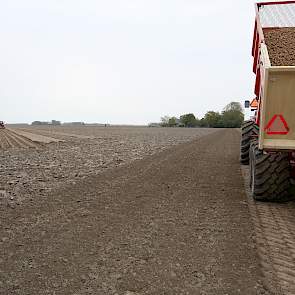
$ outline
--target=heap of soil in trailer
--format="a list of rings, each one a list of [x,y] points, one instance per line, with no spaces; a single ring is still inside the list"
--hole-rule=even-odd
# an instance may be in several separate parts
[[[270,61],[272,66],[295,66],[295,28],[277,28],[273,29],[268,29],[264,30],[265,43],[266,43],[268,50]]]

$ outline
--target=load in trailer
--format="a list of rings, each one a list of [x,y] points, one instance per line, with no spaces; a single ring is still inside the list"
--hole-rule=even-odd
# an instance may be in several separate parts
[[[252,120],[244,122],[242,129],[241,152],[241,164],[250,164],[251,178],[250,183],[253,199],[264,201],[282,201],[289,197],[290,190],[295,173],[295,1],[282,1],[280,2],[265,2],[256,4],[256,15],[252,53],[254,59],[253,70],[256,76],[255,89],[255,98],[249,106],[256,113]],[[249,100],[245,105],[249,105]]]

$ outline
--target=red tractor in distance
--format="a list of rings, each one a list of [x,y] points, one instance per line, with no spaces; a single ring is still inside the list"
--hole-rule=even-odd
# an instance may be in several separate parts
[[[3,121],[0,121],[0,129],[5,129],[5,126]]]

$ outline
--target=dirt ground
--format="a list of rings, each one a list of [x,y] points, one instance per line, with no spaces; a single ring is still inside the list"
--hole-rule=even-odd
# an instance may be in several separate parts
[[[269,30],[271,29],[264,30],[265,43],[266,43],[272,67],[273,66],[295,66],[295,28],[277,28]]]
[[[183,138],[186,142],[155,153],[146,154],[143,158],[78,179],[75,183],[60,184],[42,197],[32,194],[32,198],[18,206],[1,207],[0,247],[0,294],[70,294],[74,295],[95,294],[139,295],[146,294],[246,294],[277,294],[275,282],[272,291],[262,286],[263,278],[257,250],[254,241],[254,229],[248,207],[244,184],[239,163],[239,132],[235,130],[215,130],[215,133],[205,132],[201,135]],[[168,132],[159,130],[154,133]]]
[[[78,180],[130,162],[158,152],[167,147],[192,140],[215,131],[211,129],[190,129],[123,127],[78,127],[46,126],[44,127],[34,127],[0,130],[0,205],[12,207],[19,206],[32,199],[46,198],[48,193],[53,189],[57,188],[66,183],[74,185]]]
[[[264,275],[264,283],[270,290],[279,289],[283,295],[295,295],[295,235],[294,231],[295,227],[295,202],[291,201],[286,203],[274,203],[256,202],[251,198],[249,185],[250,179],[249,166],[242,166],[242,172],[244,177],[246,190],[248,197],[248,203],[255,230],[256,244],[262,271]]]

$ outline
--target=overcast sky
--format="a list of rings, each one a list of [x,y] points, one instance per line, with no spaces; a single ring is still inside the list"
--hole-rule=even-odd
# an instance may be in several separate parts
[[[34,120],[49,120],[99,122],[140,124],[157,121],[164,115],[180,115],[191,111],[200,118],[208,110],[220,111],[230,101],[242,101],[253,97],[253,82],[251,50],[254,19],[254,0],[213,0],[209,1],[189,0],[22,0],[0,0],[1,5],[0,14],[0,119],[9,122],[30,122]]]

